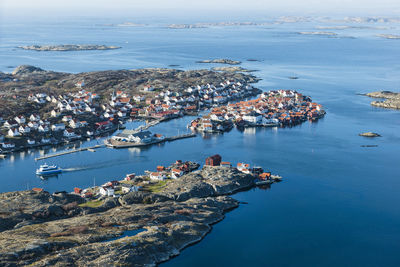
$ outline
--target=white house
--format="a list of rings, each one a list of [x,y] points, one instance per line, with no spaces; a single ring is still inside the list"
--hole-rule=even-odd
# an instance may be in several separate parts
[[[46,125],[41,125],[38,127],[38,131],[43,133],[44,132],[48,132],[49,131],[49,127]]]
[[[19,132],[22,134],[26,133],[30,133],[30,129],[31,130],[29,126],[21,125],[19,128]]]
[[[75,132],[71,129],[65,129],[63,135],[65,136],[63,137],[72,138],[76,136]]]
[[[32,121],[31,120],[28,124],[29,127],[33,129],[37,129],[39,126],[40,125],[36,122]]]
[[[59,124],[55,124],[51,126],[52,131],[58,131],[65,130],[65,124],[61,123]]]
[[[149,176],[151,180],[164,180],[166,177],[164,173],[160,172],[154,172],[150,173],[150,176]]]
[[[104,196],[114,196],[114,188],[112,187],[101,187],[100,190],[100,194]]]
[[[50,117],[57,117],[61,115],[61,112],[60,112],[56,110],[52,110],[50,115],[52,116]]]
[[[18,122],[17,122],[14,120],[8,120],[4,123],[4,127],[9,128],[7,129],[13,128],[18,126]]]
[[[16,136],[20,136],[21,134],[18,130],[17,128],[11,128],[13,129],[9,129],[8,134],[8,136],[14,137]]]
[[[247,122],[251,124],[261,124],[263,121],[263,116],[260,114],[254,113],[250,113],[252,114],[248,114],[244,116],[243,115],[243,119],[246,123]]]
[[[185,173],[181,170],[177,169],[172,169],[171,173],[171,177],[175,179],[180,177]]]
[[[14,118],[17,123],[22,124],[26,122],[26,120],[24,116],[20,115],[21,116],[17,116]]]
[[[121,185],[121,189],[123,193],[136,192],[138,191],[139,187],[140,186],[138,186],[127,184],[122,183]]]
[[[38,115],[32,114],[29,118],[30,121],[32,122],[39,121],[40,120],[40,116]]]
[[[74,120],[70,120],[69,123],[70,127],[74,128],[74,129],[82,127],[82,125],[80,121],[76,119],[72,119]]]

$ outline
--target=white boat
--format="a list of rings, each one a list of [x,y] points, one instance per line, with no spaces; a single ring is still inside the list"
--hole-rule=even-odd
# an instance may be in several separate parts
[[[36,171],[36,174],[39,175],[43,176],[47,175],[51,175],[58,174],[62,172],[62,169],[60,168],[56,165],[51,165],[43,164],[45,165],[41,165]]]

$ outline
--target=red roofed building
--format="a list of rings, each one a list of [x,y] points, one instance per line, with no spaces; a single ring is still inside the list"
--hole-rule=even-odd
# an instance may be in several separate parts
[[[220,158],[222,157],[218,154],[211,156],[206,159],[206,165],[209,166],[220,166],[222,158]]]

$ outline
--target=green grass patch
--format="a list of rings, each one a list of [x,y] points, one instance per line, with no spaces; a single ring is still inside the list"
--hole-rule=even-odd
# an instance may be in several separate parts
[[[105,202],[102,200],[94,200],[90,201],[83,203],[78,206],[82,207],[87,207],[96,208],[102,205]]]
[[[167,185],[168,181],[169,180],[165,180],[163,181],[159,181],[158,183],[149,185],[145,187],[145,190],[147,190],[153,193],[161,192],[166,185]]]
[[[119,195],[123,194],[122,190],[118,190],[114,191],[114,193],[115,195]]]

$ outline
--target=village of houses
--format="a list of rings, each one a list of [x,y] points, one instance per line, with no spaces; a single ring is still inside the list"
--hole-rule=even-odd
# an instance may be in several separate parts
[[[0,115],[0,152],[5,153],[33,147],[62,144],[75,140],[91,138],[110,133],[120,128],[124,128],[124,122],[131,119],[152,119],[155,123],[185,115],[194,115],[200,110],[211,109],[210,113],[200,118],[193,120],[189,126],[194,132],[222,132],[230,130],[234,125],[238,128],[264,126],[283,126],[299,124],[307,120],[316,120],[324,116],[325,112],[320,104],[314,103],[310,98],[292,90],[280,90],[264,92],[249,85],[227,80],[217,86],[209,84],[201,86],[190,87],[181,92],[173,92],[169,90],[155,91],[151,86],[147,85],[142,88],[141,93],[131,96],[123,91],[117,91],[108,96],[100,96],[95,93],[85,90],[84,81],[76,83],[79,92],[56,96],[43,93],[29,95],[27,100],[48,107],[49,112],[42,114],[23,114],[10,118],[3,119]],[[260,94],[257,99],[235,102]]]
[[[157,166],[156,170],[152,171],[145,171],[145,175],[136,175],[135,173],[127,174],[123,180],[113,180],[105,183],[99,186],[94,186],[84,189],[75,187],[73,194],[77,194],[86,199],[89,203],[97,205],[103,200],[108,197],[118,197],[127,193],[140,191],[156,193],[162,190],[167,183],[179,178],[186,174],[196,171],[201,165],[195,162],[178,160],[168,167],[162,166]],[[237,163],[235,168],[230,162],[222,161],[222,157],[217,154],[206,158],[205,163],[205,168],[211,168],[236,169],[241,172],[253,176],[255,185],[261,185],[270,184],[277,181],[280,181],[282,177],[275,175],[271,175],[271,172],[264,171],[261,167],[251,166],[247,163]],[[44,191],[40,188],[33,188],[34,191]]]
[[[277,90],[262,93],[259,98],[252,100],[238,102],[213,108],[210,113],[200,118],[193,120],[189,126],[193,131],[208,132],[221,132],[230,130],[234,125],[239,128],[264,126],[289,126],[298,124],[308,120],[315,121],[324,116],[325,112],[320,104],[313,103],[311,99],[293,90]]]
[[[44,114],[38,114],[34,112],[30,114],[21,114],[12,118],[4,118],[0,116],[0,136],[1,152],[6,153],[32,147],[60,144],[75,140],[94,137],[115,131],[128,119],[155,119],[160,121],[174,118],[188,114],[194,114],[199,110],[223,104],[234,100],[238,100],[257,95],[261,91],[249,85],[228,80],[216,86],[209,84],[190,87],[181,92],[173,92],[169,90],[155,91],[150,85],[146,85],[141,89],[142,93],[131,96],[123,91],[114,92],[111,96],[100,96],[95,93],[85,90],[84,81],[77,82],[76,87],[80,90],[76,93],[70,93],[63,95],[51,95],[44,93],[30,94],[27,100],[43,106],[50,107],[50,111]]]

